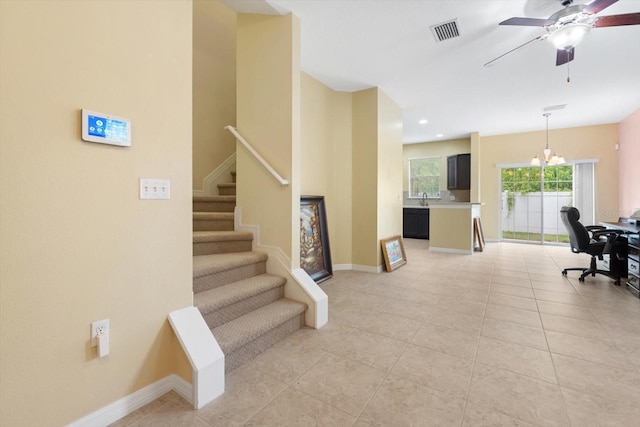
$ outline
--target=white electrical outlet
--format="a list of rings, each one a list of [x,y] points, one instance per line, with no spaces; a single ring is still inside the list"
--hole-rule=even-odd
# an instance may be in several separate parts
[[[93,322],[91,324],[91,346],[94,347],[98,345],[97,341],[97,337],[99,333],[109,334],[109,319],[104,319],[104,320]]]
[[[170,199],[170,180],[166,179],[154,179],[140,178],[140,200],[166,200]]]

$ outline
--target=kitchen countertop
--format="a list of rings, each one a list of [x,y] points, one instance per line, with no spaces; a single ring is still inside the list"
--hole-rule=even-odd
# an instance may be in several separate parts
[[[473,206],[480,206],[485,203],[460,202],[429,202],[427,206],[413,205],[403,205],[403,208],[419,209],[440,208],[449,208],[460,209],[469,208]]]

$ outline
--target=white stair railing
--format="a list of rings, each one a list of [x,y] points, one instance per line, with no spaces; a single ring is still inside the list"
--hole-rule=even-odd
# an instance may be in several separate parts
[[[229,130],[243,145],[260,163],[282,186],[286,186],[290,183],[286,179],[282,178],[267,162],[259,153],[255,151],[251,145],[241,136],[233,126],[229,125],[224,128]]]

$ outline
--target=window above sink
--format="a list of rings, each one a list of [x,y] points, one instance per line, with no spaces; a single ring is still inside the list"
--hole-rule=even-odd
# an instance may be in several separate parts
[[[426,193],[426,199],[440,199],[440,172],[441,156],[433,156],[431,157],[409,158],[409,193],[408,197],[411,199],[422,199]]]

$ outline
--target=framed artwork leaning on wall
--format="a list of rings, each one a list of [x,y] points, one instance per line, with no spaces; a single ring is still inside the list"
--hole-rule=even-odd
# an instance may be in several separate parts
[[[407,263],[407,260],[402,238],[400,234],[386,239],[381,239],[381,246],[385,263],[386,272],[392,271]]]
[[[300,207],[300,266],[317,284],[332,277],[332,268],[325,207],[324,196],[301,196]]]

